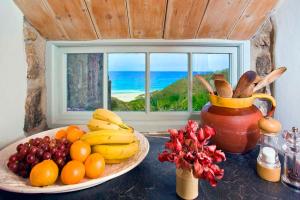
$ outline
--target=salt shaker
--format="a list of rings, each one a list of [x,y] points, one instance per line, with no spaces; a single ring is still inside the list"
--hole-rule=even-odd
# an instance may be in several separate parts
[[[282,176],[282,182],[298,191],[300,191],[300,134],[297,128],[293,127],[291,131],[284,131],[283,138],[284,136],[285,142],[285,143],[282,148],[283,148],[284,152],[284,168]]]
[[[276,120],[272,118],[268,117],[266,118],[262,118],[258,123],[259,128],[260,126],[261,134],[262,134],[260,140],[260,151],[257,160],[257,172],[260,177],[265,180],[272,182],[276,182],[280,181],[281,165],[278,155],[278,133],[280,132],[281,128],[281,124]]]

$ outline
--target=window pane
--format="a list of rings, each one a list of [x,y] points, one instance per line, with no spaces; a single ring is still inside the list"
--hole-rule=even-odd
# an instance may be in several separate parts
[[[151,111],[187,111],[188,107],[188,79],[187,81],[188,73],[188,55],[184,53],[151,53],[150,56],[150,103]]]
[[[224,74],[226,79],[228,80],[229,76],[230,60],[230,54],[193,54],[192,58],[193,60],[193,75],[198,74],[203,75],[204,78],[210,82],[213,87],[212,76],[215,73],[221,74]],[[192,106],[194,111],[200,111],[202,108],[208,101],[209,100],[208,93],[202,86],[200,82],[195,78],[193,78],[193,88],[192,95],[193,93],[192,100]]]
[[[111,110],[116,111],[145,111],[145,53],[112,53],[108,55],[108,64],[109,82],[108,89],[109,93],[108,100],[108,106]]]
[[[67,54],[67,111],[90,111],[103,106],[103,90],[102,86],[103,78],[103,53],[80,53],[78,54]]]

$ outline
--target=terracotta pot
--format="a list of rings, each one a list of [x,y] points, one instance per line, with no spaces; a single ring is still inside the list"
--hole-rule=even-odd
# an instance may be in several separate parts
[[[195,199],[198,195],[198,179],[194,178],[194,177],[191,171],[180,169],[176,169],[176,192],[178,196],[179,196],[183,199]]]
[[[262,118],[263,116],[259,109],[253,105],[253,101],[257,98],[267,99],[272,103],[272,107],[267,116],[273,115],[276,105],[276,101],[272,96],[265,94],[258,93],[253,95],[252,97],[244,98],[224,98],[214,95],[210,95],[210,103],[206,104],[202,109],[201,114],[201,121],[203,125],[208,125],[212,127],[216,130],[216,135],[212,139],[213,143],[217,144],[217,147],[227,152],[234,153],[243,153],[253,149],[256,145],[260,137],[260,131],[258,125],[258,120]]]

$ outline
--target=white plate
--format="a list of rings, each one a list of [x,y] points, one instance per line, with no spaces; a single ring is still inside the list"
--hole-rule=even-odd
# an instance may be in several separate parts
[[[59,182],[53,185],[44,187],[34,187],[30,186],[29,180],[20,177],[11,172],[7,167],[7,163],[9,156],[16,152],[16,147],[18,144],[27,142],[31,138],[41,137],[48,136],[53,137],[56,132],[61,128],[60,128],[42,132],[29,137],[23,139],[8,146],[0,151],[0,189],[13,192],[22,193],[61,193],[75,191],[84,189],[98,185],[126,173],[131,170],[142,162],[148,153],[149,149],[149,143],[146,137],[140,133],[136,132],[135,133],[140,142],[140,150],[136,155],[121,163],[120,164],[106,165],[104,175],[99,178],[95,179],[85,179],[78,184],[70,185],[64,185]]]

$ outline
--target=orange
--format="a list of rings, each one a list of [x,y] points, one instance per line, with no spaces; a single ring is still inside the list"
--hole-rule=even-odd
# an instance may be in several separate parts
[[[102,155],[98,153],[94,153],[90,155],[86,158],[85,165],[86,176],[89,178],[96,178],[100,177],[103,173],[105,169],[105,161]]]
[[[84,178],[85,174],[85,168],[83,163],[75,160],[71,160],[73,161],[69,161],[63,168],[61,172],[61,176],[60,176],[62,183],[67,184],[74,184],[78,183]]]
[[[52,185],[56,180],[58,176],[58,167],[53,160],[45,160],[35,165],[32,169],[30,173],[30,177],[29,177],[31,185],[34,186],[43,186]]]
[[[77,128],[72,127],[74,128],[71,127],[73,126],[69,126],[67,129],[67,138],[70,142],[74,142],[80,139],[80,138],[84,133],[83,131]]]
[[[61,139],[65,137],[67,137],[67,132],[65,130],[61,129],[60,130],[56,132],[55,137],[57,139]]]
[[[79,140],[75,142],[71,145],[70,151],[70,155],[73,160],[78,160],[76,161],[84,162],[88,156],[89,156],[91,152],[91,148],[89,144],[83,141]]]
[[[80,131],[80,128],[78,126],[74,125],[70,125],[68,126],[66,131],[69,132],[75,129],[79,129]]]

